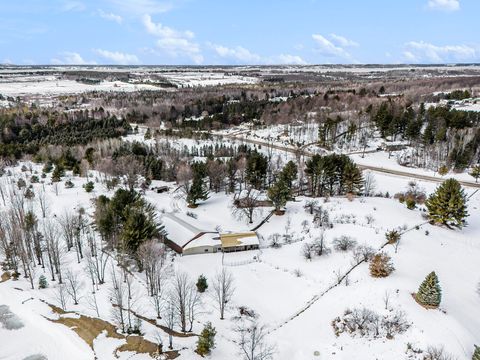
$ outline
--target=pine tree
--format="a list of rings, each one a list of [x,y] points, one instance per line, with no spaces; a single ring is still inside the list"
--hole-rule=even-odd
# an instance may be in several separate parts
[[[343,183],[346,194],[356,194],[360,193],[363,187],[363,180],[362,173],[356,164],[352,162],[347,162],[344,168],[343,177]]]
[[[204,179],[196,174],[193,179],[192,184],[187,195],[187,202],[190,207],[196,207],[197,205],[197,201],[200,200],[204,200],[208,199],[208,190],[206,189],[206,185]]]
[[[59,182],[61,181],[61,177],[65,175],[65,172],[62,165],[58,164],[57,164],[52,174],[52,179],[51,177],[52,182]]]
[[[372,259],[369,266],[371,277],[388,277],[395,269],[393,265],[390,257],[385,253],[381,253],[375,255]]]
[[[215,348],[215,343],[214,338],[215,340],[216,331],[215,329],[209,321],[205,326],[201,333],[197,342],[197,347],[196,352],[200,355],[202,356],[207,355],[211,352],[211,350]]]
[[[434,271],[427,276],[420,286],[417,293],[415,295],[416,299],[420,304],[431,307],[439,307],[441,300],[441,289],[439,284],[438,277]]]
[[[288,188],[286,183],[282,180],[280,180],[268,189],[267,194],[268,198],[273,202],[274,207],[277,214],[279,213],[281,208],[285,206],[289,197],[290,193],[290,188]]]
[[[204,293],[208,287],[207,280],[205,276],[204,275],[200,275],[197,281],[196,286],[199,293]]]
[[[476,183],[477,183],[479,178],[480,178],[480,165],[474,165],[470,173],[468,174],[475,178]]]
[[[430,195],[426,202],[426,206],[429,212],[428,217],[435,223],[443,224],[448,226],[452,225],[460,228],[465,225],[465,219],[468,215],[466,204],[467,200],[463,190],[459,182],[454,179],[448,179],[441,184],[436,190],[434,194]]]
[[[480,347],[476,346],[475,345],[475,350],[473,356],[472,355],[472,360],[480,360]]]
[[[39,278],[39,288],[42,289],[46,289],[48,287],[48,283],[46,277],[43,275],[42,274]]]

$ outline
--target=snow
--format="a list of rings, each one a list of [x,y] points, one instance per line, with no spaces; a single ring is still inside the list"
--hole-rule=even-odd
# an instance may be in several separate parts
[[[92,85],[79,82],[72,80],[43,79],[36,81],[22,81],[0,82],[0,95],[16,97],[18,96],[42,94],[42,96],[72,94],[93,91],[126,91],[128,92],[142,90],[157,90],[160,88],[152,85],[138,84],[134,84],[117,81],[102,81],[101,83]]]
[[[216,272],[225,266],[235,278],[235,295],[227,307],[226,320],[220,321],[210,287],[202,296],[203,308],[193,331],[199,333],[204,322],[211,321],[217,330],[217,346],[209,357],[214,360],[239,358],[233,330],[240,306],[246,306],[258,315],[258,321],[269,328],[268,342],[276,345],[275,360],[306,360],[314,358],[314,352],[320,352],[319,359],[376,359],[404,359],[408,342],[417,348],[441,345],[460,360],[469,360],[475,343],[480,341],[480,296],[475,292],[480,276],[478,269],[480,254],[480,195],[471,188],[466,188],[466,194],[474,194],[468,203],[470,215],[467,227],[461,230],[453,230],[425,224],[422,207],[411,211],[392,198],[356,198],[350,201],[345,198],[318,199],[320,205],[329,211],[333,227],[324,231],[326,245],[332,250],[330,254],[307,261],[301,255],[302,245],[319,237],[323,231],[312,224],[313,217],[302,208],[309,198],[299,197],[287,204],[285,216],[274,216],[258,230],[262,243],[261,250],[227,254],[205,254],[173,257],[172,266],[176,271],[186,272],[194,281],[203,273],[210,286]],[[56,282],[50,282],[50,288],[43,290],[30,290],[28,280],[21,278],[0,283],[0,305],[6,305],[25,325],[19,330],[10,330],[0,327],[0,358],[15,360],[42,353],[47,359],[93,359],[93,351],[74,331],[48,320],[57,317],[41,299],[58,306],[54,293]],[[170,237],[189,240],[201,229],[213,231],[219,226],[221,233],[231,231],[246,231],[259,223],[272,208],[265,208],[252,225],[236,219],[230,210],[233,198],[224,194],[213,194],[196,209],[190,209],[173,193],[160,194],[147,190],[145,197],[157,206]],[[345,333],[336,338],[330,323],[347,309],[364,306],[380,313],[387,313],[383,300],[386,292],[390,297],[389,308],[404,311],[411,328],[391,340],[353,338]],[[392,245],[384,249],[392,258],[396,270],[388,278],[376,279],[370,277],[367,264],[360,265],[349,274],[347,287],[345,283],[328,290],[337,280],[337,276],[352,268],[353,253],[333,250],[332,241],[343,234],[355,238],[359,244],[379,249],[385,242],[385,232],[399,227],[412,229],[403,235],[397,253]],[[61,182],[59,196],[55,195],[48,179],[44,179],[52,216],[61,216],[65,209],[74,210],[83,207],[92,213],[92,199],[101,194],[112,195],[99,183],[95,183],[95,192],[88,194],[80,187],[87,179],[69,176],[76,186],[66,190]],[[443,291],[443,299],[439,310],[427,310],[419,306],[410,296],[430,271],[437,271]],[[393,194],[406,189],[409,178],[372,172],[376,182],[376,192]],[[124,340],[108,338],[102,333],[93,343],[98,360],[113,360],[113,352]],[[136,272],[134,285],[140,296],[137,305],[138,312],[153,319],[155,315],[144,289],[144,275]],[[201,359],[193,351],[196,342],[194,338],[174,338],[174,348],[182,349],[180,359]],[[108,280],[97,293],[101,319],[112,322],[108,289]],[[67,256],[65,266],[78,273],[85,285],[82,296],[86,297],[90,288],[84,265],[77,263],[73,252]],[[293,241],[277,249],[267,247],[271,234],[290,235]],[[97,316],[82,298],[79,305],[68,304],[68,309],[89,316]],[[389,163],[383,154],[366,154],[364,161],[376,165]],[[12,176],[3,177],[2,181],[14,182],[19,177],[30,177],[29,172],[20,172],[20,165],[11,169]],[[157,329],[144,321],[142,326],[147,338],[153,341]],[[145,354],[120,353],[120,359],[149,359]],[[438,184],[418,180],[419,185],[429,194]],[[214,242],[216,234],[207,234],[199,239],[199,244]],[[33,189],[36,194],[43,184],[33,184]],[[41,165],[33,165],[33,171],[41,171]],[[186,215],[187,211],[196,215],[197,219]],[[36,277],[44,272],[38,267]],[[168,335],[161,333],[165,344]],[[0,202],[0,211],[5,209]],[[371,215],[373,222],[366,218]]]

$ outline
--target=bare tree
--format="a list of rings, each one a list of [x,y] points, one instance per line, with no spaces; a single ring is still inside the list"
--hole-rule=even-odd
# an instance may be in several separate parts
[[[157,240],[153,239],[142,244],[138,249],[137,254],[141,268],[145,272],[148,290],[149,295],[153,295],[156,289],[155,288],[157,284],[158,276],[163,274],[165,262],[165,249],[164,245]]]
[[[220,319],[223,320],[224,316],[225,308],[227,304],[233,296],[235,288],[234,287],[234,279],[232,275],[225,267],[221,271],[217,272],[213,280],[213,284],[214,296],[220,311]]]
[[[172,294],[176,311],[177,313],[176,315],[182,332],[186,332],[187,322],[189,314],[189,304],[191,291],[196,290],[195,284],[193,282],[186,273],[178,272],[173,280],[172,289]]]
[[[369,197],[373,196],[375,191],[376,185],[376,181],[374,175],[370,172],[366,172],[364,178],[364,183],[363,190],[364,196]]]
[[[49,206],[48,198],[46,194],[44,185],[42,184],[37,194],[37,200],[42,214],[42,218],[46,218],[47,214],[48,214]]]
[[[238,337],[237,343],[240,349],[240,353],[245,360],[267,360],[273,358],[274,351],[274,347],[267,343],[267,332],[265,326],[260,325],[256,322],[248,323],[244,321],[235,329]]]
[[[121,279],[122,275],[117,273],[113,265],[112,266],[111,276],[112,278],[112,282],[110,290],[110,299],[112,303],[112,316],[115,322],[120,328],[123,334],[126,330],[126,311],[124,307],[126,303],[127,292],[124,283]]]
[[[44,236],[46,245],[47,255],[49,262],[49,267],[51,274],[51,280],[54,281],[55,279],[55,274],[58,275],[58,279],[60,284],[62,283],[62,268],[65,249],[60,237],[58,228],[54,222],[47,218],[44,222]]]
[[[237,196],[235,200],[232,208],[232,212],[235,217],[239,219],[245,219],[251,224],[258,210],[259,196],[259,192],[251,187],[244,191],[244,197],[241,196],[242,192]]]
[[[55,289],[55,296],[61,307],[65,312],[66,308],[68,301],[68,297],[67,288],[65,284],[58,284],[56,288]]]
[[[5,183],[3,179],[3,178],[0,177],[0,195],[2,199],[4,207],[5,205],[6,207],[6,201],[5,196],[6,194]],[[1,169],[0,172],[1,173]],[[0,175],[1,177],[1,174]]]
[[[177,321],[176,316],[177,313],[175,303],[174,305],[175,300],[173,294],[171,294],[167,302],[167,304],[166,309],[165,309],[163,318],[164,318],[165,325],[168,329],[173,330],[174,327],[176,322]],[[169,337],[169,349],[173,349],[173,340],[172,331],[168,331]]]
[[[201,299],[200,294],[197,290],[196,286],[193,286],[193,282],[189,287],[186,295],[186,299],[187,317],[189,324],[189,328],[188,332],[192,332],[194,322],[199,312],[201,305]]]
[[[83,286],[83,284],[80,279],[77,273],[72,272],[74,271],[68,270],[65,277],[66,279],[66,290],[72,299],[74,303],[74,305],[78,305],[80,298],[81,297],[79,293],[81,290]]]

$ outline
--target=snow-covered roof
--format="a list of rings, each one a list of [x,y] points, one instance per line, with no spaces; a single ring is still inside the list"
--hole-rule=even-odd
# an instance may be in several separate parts
[[[184,226],[183,226],[173,219],[165,215],[162,219],[162,223],[164,226],[167,233],[167,238],[176,244],[181,247],[185,246],[192,238],[198,234],[198,233]]]
[[[183,248],[184,250],[198,247],[209,246],[216,246],[221,245],[220,236],[218,233],[203,233],[198,237],[187,243]]]

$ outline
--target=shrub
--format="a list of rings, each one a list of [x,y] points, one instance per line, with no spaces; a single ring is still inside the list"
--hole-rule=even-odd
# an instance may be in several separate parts
[[[428,347],[424,354],[423,359],[424,360],[455,360],[455,358],[451,355],[445,352],[444,348],[442,347]]]
[[[83,187],[87,193],[89,193],[93,191],[94,187],[94,183],[91,181],[87,182],[87,183],[83,185]]]
[[[37,175],[33,175],[32,177],[31,175],[30,181],[32,184],[40,182],[39,181],[39,177]]]
[[[109,191],[114,189],[118,186],[120,182],[118,178],[117,177],[113,177],[113,178],[106,180],[105,183],[106,186]]]
[[[43,275],[42,274],[39,278],[39,288],[42,289],[46,289],[48,287],[48,283],[46,277]]]
[[[24,188],[25,186],[26,188],[26,183],[24,179],[22,178],[20,178],[17,182],[17,186],[19,190],[20,188],[20,190]]]
[[[48,162],[46,163],[45,164],[43,168],[42,171],[44,174],[50,173],[53,169],[53,165],[52,162]]]
[[[196,352],[202,356],[210,354],[211,350],[215,348],[215,342],[216,330],[209,321],[205,326],[200,335],[198,339],[197,344]]]
[[[355,248],[353,255],[356,262],[359,263],[363,261],[368,262],[366,261],[370,261],[375,254],[375,250],[370,246],[366,245],[359,245],[359,246]]]
[[[269,236],[270,246],[273,248],[280,248],[282,247],[282,243],[280,242],[281,236],[279,233],[274,233]]]
[[[379,338],[383,338],[392,339],[396,334],[400,334],[406,331],[410,326],[406,320],[405,314],[403,312],[399,311],[382,316],[371,310],[364,307],[351,310],[347,309],[344,313],[343,317],[337,317],[332,322],[332,326],[337,337],[338,336],[343,333],[347,333],[354,337]]]
[[[74,187],[74,183],[70,180],[67,180],[65,183],[65,188],[72,188]]]
[[[28,188],[24,193],[24,196],[25,198],[30,200],[34,198],[35,196],[34,191],[33,193],[32,189]]]
[[[407,198],[405,203],[406,203],[407,208],[410,210],[412,210],[416,208],[416,202],[415,200],[411,198]]]
[[[386,233],[385,236],[388,243],[389,244],[394,244],[398,242],[400,240],[401,236],[401,235],[398,230],[391,230]]]
[[[394,271],[394,267],[392,263],[391,258],[387,254],[382,252],[382,253],[374,255],[372,259],[369,266],[371,277],[387,277]]]
[[[200,275],[197,281],[196,285],[198,292],[203,293],[205,292],[208,287],[207,280],[205,276],[204,275]]]
[[[333,240],[333,245],[335,250],[340,251],[347,251],[351,250],[355,248],[357,244],[357,241],[351,237],[343,235],[342,236]]]

